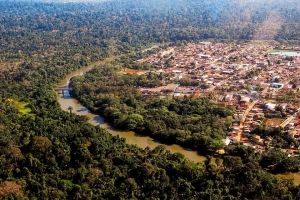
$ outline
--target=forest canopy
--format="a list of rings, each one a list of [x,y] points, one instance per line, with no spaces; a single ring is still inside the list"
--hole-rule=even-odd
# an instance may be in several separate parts
[[[92,111],[105,117],[105,119],[120,129],[131,130],[135,131],[144,135],[148,135],[165,143],[178,143],[187,147],[197,150],[201,153],[222,149],[226,145],[221,141],[226,136],[233,121],[233,114],[236,108],[228,106],[212,104],[208,98],[187,98],[183,100],[166,97],[164,100],[154,96],[143,95],[138,88],[152,86],[154,87],[161,86],[162,77],[152,72],[147,72],[142,75],[132,74],[123,74],[119,63],[114,62],[98,66],[89,71],[84,77],[76,77],[72,78],[70,84],[72,95],[78,99]]]
[[[273,0],[269,1],[212,1],[196,0],[109,1],[98,3],[63,3],[24,1],[0,1],[0,164],[0,199],[238,199],[300,199],[299,186],[295,186],[292,181],[280,180],[261,169],[275,164],[275,169],[286,171],[298,171],[300,161],[288,158],[287,154],[276,149],[261,155],[256,153],[252,148],[243,146],[231,146],[226,156],[214,159],[208,155],[205,163],[193,163],[178,153],[172,154],[162,146],[142,149],[134,145],[130,145],[122,138],[110,135],[105,129],[89,124],[86,117],[61,110],[56,94],[53,89],[67,74],[81,67],[114,55],[127,55],[157,43],[211,39],[227,42],[234,40],[268,39],[298,44],[299,36],[299,8],[296,1]],[[218,145],[218,141],[225,131],[226,120],[232,111],[211,105],[205,99],[195,100],[186,100],[187,106],[198,106],[202,108],[191,112],[180,106],[180,102],[173,100],[169,102],[153,100],[149,105],[156,118],[150,119],[148,115],[143,115],[145,104],[130,84],[133,79],[143,85],[155,86],[160,78],[152,74],[152,79],[124,76],[121,81],[129,81],[127,91],[137,96],[125,96],[121,101],[108,94],[101,96],[98,103],[105,101],[119,105],[119,110],[103,108],[112,120],[119,119],[121,109],[126,108],[129,116],[125,119],[127,128],[131,130],[172,127],[174,139],[187,140],[189,131],[193,129],[205,129],[195,125],[194,121],[201,120],[212,129],[216,128],[216,123],[211,120],[220,119],[219,135],[211,137],[200,133],[193,136],[203,144],[208,141],[207,145]],[[161,126],[150,127],[150,120],[161,121]],[[106,72],[109,78],[118,68]],[[159,116],[169,119],[164,125]],[[187,125],[184,130],[176,129],[183,124]],[[95,73],[102,73],[101,68],[95,68]],[[74,83],[81,82],[80,78],[75,78]],[[178,115],[187,115],[183,121]],[[210,119],[200,117],[204,113]],[[100,105],[91,105],[100,110]],[[117,87],[114,92],[120,92]],[[139,108],[140,113],[135,112]]]

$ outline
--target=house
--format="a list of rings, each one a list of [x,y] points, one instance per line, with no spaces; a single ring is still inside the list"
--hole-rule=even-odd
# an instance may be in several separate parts
[[[277,104],[271,103],[266,103],[265,106],[267,109],[271,110],[275,109],[276,105]]]
[[[209,46],[213,44],[210,42],[200,42],[199,45],[205,48],[209,47]]]
[[[248,105],[250,101],[250,98],[245,96],[241,96],[240,103],[242,105]]]

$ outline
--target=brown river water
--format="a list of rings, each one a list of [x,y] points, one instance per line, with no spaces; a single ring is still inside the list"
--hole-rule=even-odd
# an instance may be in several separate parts
[[[135,144],[142,148],[146,148],[148,145],[152,149],[159,145],[163,144],[147,136],[142,136],[135,133],[131,131],[124,131],[114,128],[111,124],[107,123],[103,117],[93,114],[85,107],[82,105],[75,99],[70,96],[68,91],[64,91],[64,97],[62,94],[58,94],[57,99],[60,104],[62,109],[66,111],[69,106],[73,106],[73,113],[80,115],[85,115],[89,118],[89,122],[94,125],[98,125],[106,129],[113,135],[118,135],[121,137],[125,138],[127,143],[131,144]],[[173,153],[177,152],[183,154],[187,158],[192,161],[197,162],[202,162],[207,159],[203,156],[199,155],[197,152],[190,149],[187,149],[175,144],[171,145],[164,145],[166,149]],[[105,61],[99,61],[89,66],[81,68],[67,75],[64,80],[59,83],[59,87],[66,88],[69,82],[72,77],[80,75],[84,75],[84,74],[95,66],[100,64]],[[286,174],[281,174],[275,175],[279,178],[284,179],[294,179],[294,183],[299,186],[300,182],[300,173],[288,173]],[[108,60],[114,59],[113,57]]]
[[[152,149],[161,144],[160,142],[151,138],[147,136],[142,136],[135,133],[131,131],[125,131],[119,130],[115,128],[111,125],[105,121],[103,117],[93,114],[85,107],[79,103],[76,99],[69,96],[69,91],[64,91],[64,96],[59,93],[57,99],[60,104],[62,109],[66,111],[69,106],[73,107],[73,113],[80,115],[85,115],[89,118],[89,122],[94,125],[98,125],[106,129],[113,135],[118,135],[121,137],[125,138],[127,143],[132,144],[136,144],[138,147],[145,148],[148,146]],[[206,158],[200,155],[195,151],[190,150],[192,149],[187,149],[175,144],[171,145],[164,145],[166,149],[173,153],[177,152],[183,154],[187,158],[192,161],[197,162],[203,162]],[[98,62],[89,66],[81,68],[67,75],[64,80],[59,83],[59,87],[65,88],[68,87],[69,80],[74,76],[83,75],[89,70],[96,66],[104,62]]]

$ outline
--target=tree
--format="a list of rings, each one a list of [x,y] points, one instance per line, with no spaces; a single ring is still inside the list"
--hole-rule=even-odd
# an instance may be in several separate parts
[[[213,140],[212,140],[209,145],[209,148],[213,150],[214,151],[215,151],[225,148],[225,146],[226,146],[224,142],[220,140],[215,140],[217,139]]]
[[[45,151],[52,146],[52,142],[46,137],[38,136],[34,136],[31,141],[30,144],[31,150],[34,152],[38,152],[43,153],[47,152]]]
[[[232,156],[225,156],[223,160],[223,164],[225,168],[225,169],[229,170],[236,171],[242,168],[243,164],[243,163],[240,157]]]
[[[70,105],[67,109],[69,110],[70,114],[72,114],[73,107],[71,106]]]
[[[17,165],[17,163],[25,158],[20,149],[16,147],[9,147],[6,151],[6,155],[8,159],[11,164]]]
[[[262,86],[259,82],[256,87],[257,92],[258,91],[261,91],[262,90]]]
[[[270,166],[271,165],[276,165],[282,162],[283,160],[288,158],[287,154],[282,151],[278,148],[274,148],[276,149],[271,149],[270,151],[265,153],[262,158],[260,162],[261,166],[266,167]]]
[[[126,120],[125,122],[126,124],[127,129],[132,130],[141,129],[144,124],[144,121],[143,116],[142,116],[138,114],[130,114]]]
[[[23,189],[22,191],[21,185],[20,185],[17,183],[13,181],[6,181],[1,184],[0,195],[1,199],[2,199],[8,196],[13,194],[19,196],[19,197],[23,197],[24,193],[23,195]]]

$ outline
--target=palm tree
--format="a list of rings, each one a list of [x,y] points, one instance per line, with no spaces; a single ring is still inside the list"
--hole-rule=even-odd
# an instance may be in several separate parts
[[[66,109],[69,110],[70,114],[72,114],[73,107],[71,106],[70,106]]]

